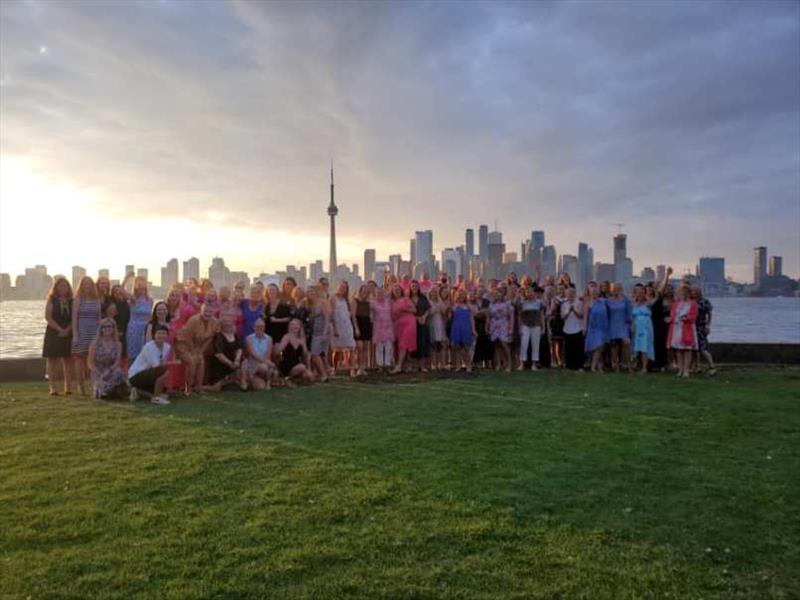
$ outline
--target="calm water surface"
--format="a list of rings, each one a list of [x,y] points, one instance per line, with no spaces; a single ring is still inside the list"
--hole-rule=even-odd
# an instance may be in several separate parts
[[[711,337],[711,342],[767,342],[800,343],[800,298],[711,298],[714,307]],[[41,356],[41,352],[45,327],[43,300],[28,301],[0,301],[0,358],[32,357]]]

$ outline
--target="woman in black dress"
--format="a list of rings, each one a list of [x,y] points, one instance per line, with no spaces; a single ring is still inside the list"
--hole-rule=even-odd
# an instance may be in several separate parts
[[[271,283],[267,288],[267,299],[265,309],[265,314],[266,332],[277,343],[286,335],[291,315],[291,307],[289,302],[289,298],[284,297],[280,292],[277,285]],[[283,286],[286,288],[290,286]]]
[[[410,284],[409,296],[416,309],[417,329],[417,347],[416,351],[412,353],[412,357],[418,360],[418,369],[424,373],[428,372],[428,362],[430,351],[430,340],[429,329],[427,321],[430,310],[430,303],[426,296],[421,293],[418,281],[414,280]]]
[[[45,319],[47,323],[43,348],[43,356],[46,360],[50,395],[57,395],[56,384],[56,379],[63,379],[63,390],[65,395],[71,394],[72,376],[71,345],[72,341],[72,289],[65,277],[56,277],[48,295],[45,312]]]
[[[665,280],[660,284],[660,289],[656,290],[656,298],[651,307],[651,318],[653,323],[654,335],[654,360],[650,362],[649,367],[660,372],[666,369],[669,363],[669,353],[667,347],[667,342],[669,327],[669,321],[674,294],[671,285],[668,283],[669,277],[673,272],[671,267],[666,270]]]
[[[236,381],[243,391],[247,389],[244,370],[242,368],[242,355],[243,351],[241,342],[236,334],[234,321],[229,315],[222,319],[220,332],[215,333],[212,342],[212,355],[209,360],[208,376],[209,384],[206,388],[212,391],[220,391],[224,385]]]
[[[308,367],[309,354],[302,331],[301,323],[295,319],[291,319],[288,325],[288,331],[275,349],[275,353],[280,356],[279,365],[279,371],[289,385],[293,385],[293,381],[298,381],[309,383],[313,382],[313,375]]]
[[[354,332],[357,345],[358,365],[357,375],[360,376],[366,375],[366,370],[369,366],[369,358],[371,354],[372,343],[372,327],[370,301],[370,287],[366,285],[362,285],[359,289],[355,297],[351,300],[351,312],[355,315],[356,327]]]
[[[494,356],[494,348],[489,335],[487,327],[489,302],[488,299],[481,299],[473,290],[468,294],[469,304],[473,307],[474,315],[475,327],[477,334],[472,360],[475,367],[479,368],[484,367],[488,367],[493,360]]]
[[[119,339],[122,345],[123,359],[127,354],[126,334],[129,320],[130,320],[130,307],[126,293],[123,285],[117,284],[112,287],[111,292],[111,301],[106,310],[106,315],[114,319],[116,323]]]

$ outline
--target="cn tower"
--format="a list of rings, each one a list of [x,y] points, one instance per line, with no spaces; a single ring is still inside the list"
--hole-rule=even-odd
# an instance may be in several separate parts
[[[335,220],[338,213],[338,209],[335,204],[334,199],[334,184],[333,165],[331,161],[330,203],[327,210],[330,220],[330,246],[329,269],[329,275],[332,280],[336,274],[337,262],[336,243]]]

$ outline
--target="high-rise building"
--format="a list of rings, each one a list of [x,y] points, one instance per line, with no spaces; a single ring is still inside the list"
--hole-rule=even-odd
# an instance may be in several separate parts
[[[754,247],[754,285],[758,287],[761,286],[763,280],[767,273],[767,247]]]
[[[557,275],[556,270],[557,253],[554,245],[546,245],[541,250],[541,267],[540,274],[542,278],[549,276],[555,277]]]
[[[616,274],[616,269],[615,265],[606,263],[599,263],[599,262],[595,264],[595,276],[594,278],[597,282],[610,281],[614,282]]]
[[[365,249],[364,254],[364,280],[370,280],[375,279],[376,249]]]
[[[225,264],[224,259],[220,257],[213,257],[211,265],[208,270],[208,277],[214,286],[216,288],[228,286],[230,282],[229,280],[230,270]]]
[[[663,265],[657,265],[656,268],[656,281],[659,282],[665,281],[664,280],[666,276],[666,266],[662,264]]]
[[[126,278],[129,274],[135,274],[135,268],[133,264],[129,264],[131,265],[125,265],[125,268],[122,279]]]
[[[640,278],[645,282],[652,282],[656,280],[656,274],[654,270],[650,267],[646,267],[642,269]]]
[[[86,269],[80,266],[72,266],[72,284],[73,290],[77,290],[79,284],[81,280],[86,274]]]
[[[580,277],[579,273],[578,258],[573,255],[562,255],[560,258],[561,265],[560,270],[561,273],[567,273],[573,283],[578,282]]]
[[[333,164],[331,164],[330,196],[330,203],[328,207],[327,212],[330,217],[330,244],[329,267],[329,271],[332,277],[336,274],[337,268],[337,255],[336,248],[335,225],[335,218],[338,214],[338,209],[335,204],[334,197],[334,181]]]
[[[321,260],[316,260],[314,263],[310,264],[309,269],[310,279],[315,285],[321,277],[323,277],[324,270],[323,261]]]
[[[723,285],[725,282],[725,259],[721,257],[701,257],[696,272],[696,274],[702,283]]]
[[[531,236],[530,242],[533,249],[541,249],[545,247],[545,232],[540,230],[536,231],[532,231]]]
[[[488,253],[488,261],[491,265],[495,267],[503,263],[503,256],[505,253],[505,244],[501,243],[492,243],[490,242],[487,249]],[[493,272],[493,276],[497,275]]]
[[[461,268],[461,260],[458,251],[452,248],[446,248],[442,251],[441,258],[441,270],[448,275],[452,282],[452,280],[462,273]]]
[[[488,226],[484,225],[480,225],[479,230],[479,258],[482,260],[488,260]]]
[[[518,256],[516,252],[505,252],[503,255],[503,263],[505,264],[518,263]]]
[[[621,233],[613,237],[613,261],[615,268],[615,280],[625,284],[629,278],[626,272],[626,260],[627,256],[626,245],[627,238],[626,234]]]
[[[401,255],[398,254],[394,255],[389,255],[390,273],[391,275],[398,276],[400,273],[402,259]]]
[[[496,244],[495,245],[503,243],[502,237],[502,233],[498,231],[492,231],[488,233],[488,245]]]
[[[192,257],[186,261],[183,261],[183,280],[185,281],[189,279],[200,279],[200,270],[199,261],[196,257]]]
[[[412,264],[418,264],[423,263],[427,265],[426,270],[430,273],[433,269],[433,264],[435,260],[433,253],[433,230],[415,231],[415,254],[412,258]]]
[[[165,288],[168,288],[178,283],[180,278],[178,261],[176,258],[172,258],[167,262],[166,266],[163,270],[162,281],[161,285]]]
[[[578,262],[578,276],[575,281],[577,289],[581,291],[585,289],[587,284],[591,280],[592,262],[589,256],[589,248],[587,243],[581,242],[578,245],[578,254],[577,258]]]
[[[782,277],[782,256],[771,256],[769,259],[769,271],[768,273],[770,277],[775,277],[777,278]]]
[[[409,242],[409,253],[411,265],[416,263],[416,238],[411,238]]]
[[[474,230],[471,228],[467,228],[465,232],[465,247],[467,259],[471,260],[474,255]]]
[[[385,278],[390,272],[390,264],[387,262],[380,261],[382,262],[376,262],[374,268],[374,278],[376,282],[379,286],[384,284]]]
[[[0,273],[0,297],[8,297],[11,292],[11,279],[9,273]]]
[[[109,269],[105,268],[103,268],[98,270],[98,279],[103,278],[110,279],[110,273]]]
[[[138,269],[137,270],[137,278],[142,279],[147,282],[149,273],[147,268],[140,268]]]

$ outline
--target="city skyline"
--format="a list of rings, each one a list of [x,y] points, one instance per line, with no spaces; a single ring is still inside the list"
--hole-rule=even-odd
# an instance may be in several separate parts
[[[378,248],[380,260],[395,253],[407,256],[413,231],[433,230],[435,252],[462,244],[465,227],[474,228],[474,245],[481,243],[478,225],[497,221],[511,252],[533,230],[545,230],[560,254],[576,255],[578,241],[588,242],[605,262],[611,260],[607,241],[623,222],[636,269],[668,262],[679,272],[693,269],[700,256],[725,256],[727,272],[741,282],[752,277],[752,248],[765,244],[783,257],[782,272],[796,278],[800,269],[800,5],[789,3],[677,3],[406,3],[386,4],[307,3],[301,11],[278,3],[116,2],[99,15],[90,2],[0,2],[0,132],[0,271],[14,274],[41,263],[67,275],[75,264],[93,270],[134,260],[156,273],[166,258],[196,256],[207,265],[215,255],[248,272],[274,271],[288,264],[306,264],[329,254],[329,218],[324,215],[327,164],[333,156],[337,178],[337,262],[361,263],[364,248]]]

